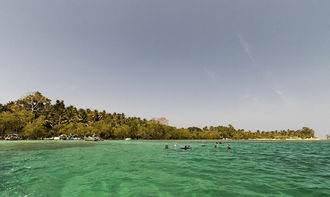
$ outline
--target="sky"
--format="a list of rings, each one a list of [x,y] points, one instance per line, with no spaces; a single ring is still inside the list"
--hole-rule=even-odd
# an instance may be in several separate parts
[[[166,117],[172,125],[177,127],[223,125],[233,124],[235,128],[250,130],[300,129],[304,126],[312,127],[320,138],[330,133],[330,0],[278,0],[274,1],[254,0],[83,0],[0,0],[0,104],[21,98],[29,92],[39,91],[54,101],[58,99],[65,101],[66,105],[124,113],[129,116],[138,116],[143,118]]]

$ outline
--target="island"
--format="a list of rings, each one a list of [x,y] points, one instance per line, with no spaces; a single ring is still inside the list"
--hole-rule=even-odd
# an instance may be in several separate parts
[[[302,127],[302,129],[296,130],[254,131],[233,128],[235,127],[231,125],[225,126],[206,126],[202,128],[197,127],[179,128],[168,125],[168,120],[165,118],[154,118],[149,120],[138,117],[128,117],[123,113],[109,113],[102,111],[87,109],[79,109],[73,106],[66,106],[63,100],[57,100],[53,103],[39,92],[37,91],[28,94],[23,98],[0,105],[0,138],[4,139],[6,135],[17,136],[21,136],[20,139],[48,139],[63,135],[70,136],[74,135],[79,137],[96,135],[103,139],[235,139],[314,139],[314,130],[308,127]]]

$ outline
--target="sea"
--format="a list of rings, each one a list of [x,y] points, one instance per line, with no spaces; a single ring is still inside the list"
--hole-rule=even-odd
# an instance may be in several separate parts
[[[275,140],[265,141],[194,140],[190,141],[171,140],[167,141],[113,140],[93,142],[81,141],[0,141],[0,197],[55,197],[59,196],[68,197],[84,197],[93,196],[97,197],[110,196],[118,197],[123,196],[162,196],[166,197],[195,196],[293,196],[330,196],[330,140],[310,141],[279,141]],[[185,150],[180,148],[190,145],[191,149]],[[230,151],[226,148],[229,143],[231,147]],[[164,149],[166,144],[170,149]]]

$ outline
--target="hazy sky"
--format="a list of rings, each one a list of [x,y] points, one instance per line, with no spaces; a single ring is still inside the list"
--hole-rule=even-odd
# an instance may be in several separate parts
[[[330,132],[330,0],[324,0],[127,0],[0,0],[0,102],[3,103],[20,98],[28,92],[39,90],[52,100],[63,99],[67,104],[85,108],[104,109],[110,112],[122,112],[130,116],[139,116],[146,119],[163,116],[167,117],[172,125],[178,126],[233,125],[237,128],[252,129],[296,129],[306,126],[314,128],[321,137]]]

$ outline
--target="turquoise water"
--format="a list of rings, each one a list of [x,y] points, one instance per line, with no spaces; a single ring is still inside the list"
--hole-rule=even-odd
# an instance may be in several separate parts
[[[91,196],[207,196],[330,196],[330,143],[326,141],[309,142],[267,141],[236,141],[226,142],[214,149],[214,141],[109,141],[95,142],[73,141],[0,141],[0,196],[68,196],[72,197]],[[173,149],[175,143],[181,146],[190,144],[193,148],[189,150]],[[226,143],[231,143],[232,149],[228,152],[225,148]],[[169,150],[164,149],[165,144],[171,145]],[[200,147],[202,143],[206,143],[206,147]]]

